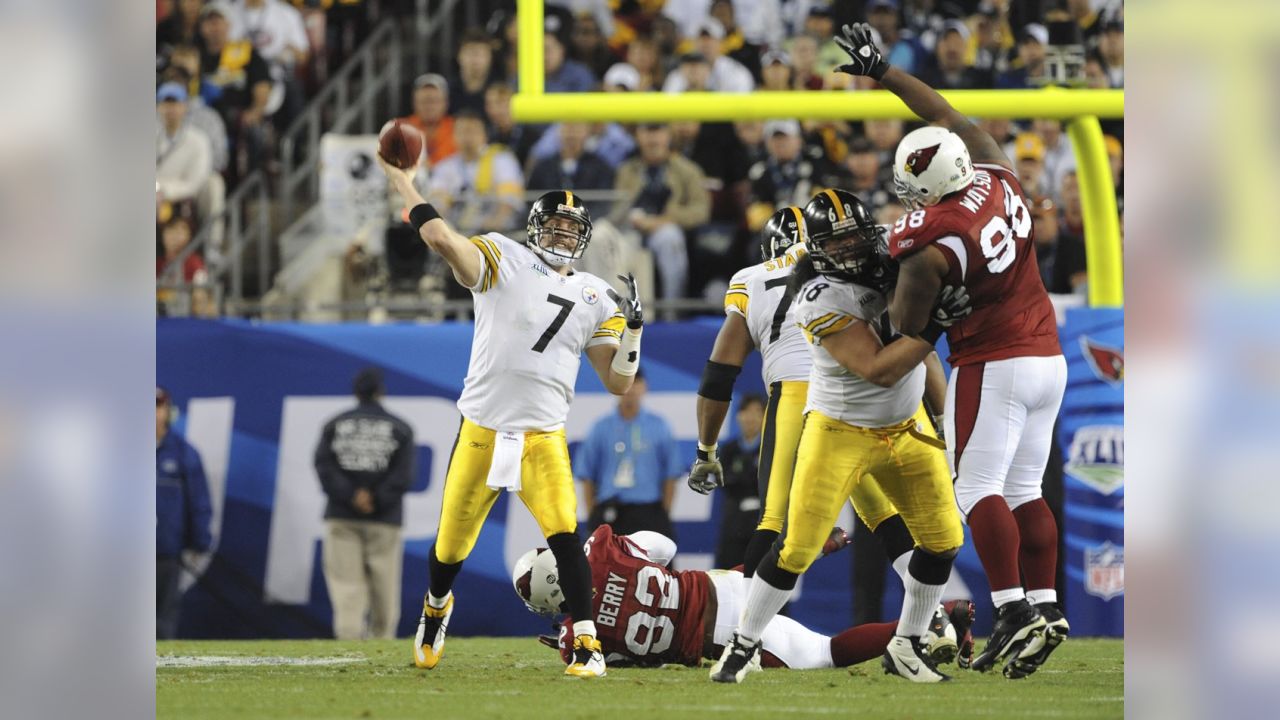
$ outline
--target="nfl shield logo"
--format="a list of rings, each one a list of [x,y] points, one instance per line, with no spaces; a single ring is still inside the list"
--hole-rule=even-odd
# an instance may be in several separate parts
[[[1086,548],[1084,553],[1085,587],[1087,593],[1109,600],[1124,593],[1124,581],[1123,546],[1117,547],[1108,541],[1094,548]]]

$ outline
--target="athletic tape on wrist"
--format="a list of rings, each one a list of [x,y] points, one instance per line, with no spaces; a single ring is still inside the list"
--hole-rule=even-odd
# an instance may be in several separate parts
[[[611,364],[611,370],[617,375],[630,377],[636,375],[639,366],[640,344],[642,329],[627,328],[623,332],[619,346]]]

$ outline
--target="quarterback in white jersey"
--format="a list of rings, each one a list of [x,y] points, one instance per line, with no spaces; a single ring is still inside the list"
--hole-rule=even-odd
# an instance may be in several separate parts
[[[591,614],[590,571],[576,532],[576,498],[564,428],[583,351],[609,391],[620,395],[630,388],[638,367],[643,314],[632,277],[623,278],[629,294],[623,298],[602,280],[571,268],[590,242],[592,224],[583,202],[569,191],[547,192],[530,207],[527,242],[521,244],[497,233],[468,238],[455,232],[412,186],[413,171],[395,168],[379,158],[382,167],[410,209],[410,220],[424,242],[448,262],[457,281],[471,290],[475,300],[475,336],[468,372],[458,406],[463,418],[448,468],[438,533],[429,557],[430,583],[412,652],[417,667],[435,668],[441,657],[454,599],[451,587],[501,489],[517,493],[537,522],[557,560],[574,629],[574,657],[565,673],[579,677],[602,677],[607,671]]]

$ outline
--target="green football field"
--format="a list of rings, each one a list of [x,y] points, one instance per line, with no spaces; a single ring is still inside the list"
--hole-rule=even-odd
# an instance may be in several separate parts
[[[952,683],[924,687],[883,675],[876,660],[848,669],[809,671],[772,670],[750,675],[742,686],[711,684],[705,668],[612,669],[606,679],[587,681],[564,677],[558,655],[533,639],[493,638],[452,638],[440,667],[428,672],[412,667],[409,640],[364,642],[310,641],[178,641],[157,643],[157,718],[210,718],[583,718],[600,719],[666,717],[772,718],[839,715],[866,718],[1118,718],[1123,716],[1124,667],[1122,641],[1073,639],[1064,644],[1042,670],[1026,680],[1009,681],[996,674],[957,673]]]

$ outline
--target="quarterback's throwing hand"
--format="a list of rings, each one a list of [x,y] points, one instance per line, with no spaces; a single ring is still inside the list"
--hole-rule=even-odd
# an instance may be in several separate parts
[[[612,289],[607,290],[608,296],[614,301],[625,318],[627,327],[634,330],[640,329],[644,322],[642,305],[638,295],[636,283],[632,274],[628,272],[627,276],[616,276],[626,285],[627,297],[622,297]]]
[[[721,464],[716,455],[699,449],[695,460],[689,474],[688,484],[691,489],[701,494],[706,495],[716,488],[723,487],[723,472]]]
[[[837,67],[837,71],[859,76],[867,76],[878,81],[882,78],[889,67],[874,39],[873,31],[867,23],[858,23],[851,25],[844,25],[842,29],[843,36],[838,35],[833,39],[851,57],[851,62]]]

